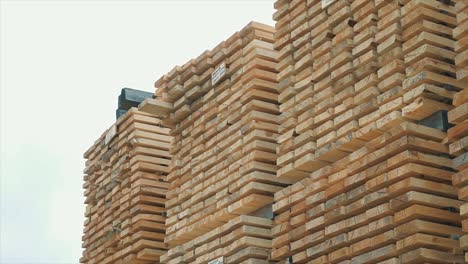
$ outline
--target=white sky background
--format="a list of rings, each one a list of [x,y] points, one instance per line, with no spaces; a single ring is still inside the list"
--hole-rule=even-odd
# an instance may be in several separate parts
[[[114,122],[118,95],[123,86],[154,92],[153,82],[176,65],[182,64],[209,49],[239,30],[252,20],[273,25],[272,17],[274,0],[148,1],[73,1],[65,0],[48,1],[0,0],[1,44],[0,151],[0,263],[77,263],[81,253],[81,239],[84,217],[82,170],[84,166],[83,152]]]

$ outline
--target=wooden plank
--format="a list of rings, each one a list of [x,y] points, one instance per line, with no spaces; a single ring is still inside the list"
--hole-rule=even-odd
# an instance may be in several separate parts
[[[468,119],[468,103],[463,103],[465,104],[460,105],[449,112],[448,115],[449,122],[453,124],[458,124]]]

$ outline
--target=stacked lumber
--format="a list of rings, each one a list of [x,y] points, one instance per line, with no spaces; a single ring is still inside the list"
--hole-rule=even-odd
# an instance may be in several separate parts
[[[466,85],[468,78],[468,65],[467,61],[468,33],[468,1],[456,1],[457,21],[457,27],[453,31],[453,36],[457,41],[455,45],[455,51],[457,55],[455,59],[455,64],[457,68],[457,79],[462,82]],[[461,96],[458,100],[462,100]]]
[[[464,84],[465,89],[454,96],[453,103],[454,109],[448,113],[448,121],[455,126],[448,130],[448,138],[450,154],[454,156],[453,163],[453,168],[458,171],[453,177],[453,184],[459,188],[458,193],[459,199],[468,202],[467,187],[468,189],[468,73],[467,53],[468,51],[468,1],[457,1],[456,5],[457,11],[457,19],[458,25],[453,31],[453,35],[456,40],[455,50],[457,54],[455,58],[455,63],[457,71],[457,79]],[[460,212],[462,219],[462,224],[464,235],[460,240],[460,245],[466,252],[468,249],[468,235],[466,235],[468,231],[468,203],[464,203],[460,208]],[[465,253],[465,260],[468,261],[468,253]]]
[[[169,129],[161,126],[161,120],[151,115],[132,108],[127,113],[120,117],[112,127],[106,131],[84,155],[86,162],[84,181],[86,210],[85,214],[86,218],[84,225],[83,245],[84,251],[80,263],[133,263],[137,264],[152,263],[159,263],[159,257],[166,252],[167,248],[164,242],[165,228],[165,203],[169,184],[166,180],[169,169],[171,155],[168,152],[173,139],[169,135]]]
[[[156,82],[156,100],[148,100],[141,105],[142,109],[159,112],[165,125],[171,126],[171,133],[174,137],[174,143],[170,151],[173,156],[168,179],[171,184],[166,205],[167,213],[165,242],[172,248],[195,239],[241,215],[262,215],[267,218],[271,216],[271,206],[274,194],[291,182],[276,178],[276,155],[279,106],[277,102],[278,95],[277,91],[276,72],[277,53],[273,49],[273,27],[253,22],[227,40],[182,66],[175,68]],[[168,263],[172,263],[171,255],[166,258]],[[266,207],[270,206],[270,214]]]
[[[457,189],[451,185],[451,159],[443,156],[448,154],[448,148],[444,141],[446,133],[436,129],[404,121],[368,143],[363,147],[337,162],[312,173],[310,177],[282,190],[275,195],[274,211],[277,215],[275,221],[272,259],[284,260],[291,256],[294,263],[464,263],[456,238],[462,234],[460,217],[458,209],[462,202],[457,199]]]
[[[454,43],[450,33],[456,24],[455,9],[451,1],[391,0],[326,1],[314,0],[280,0],[275,3],[276,36],[275,49],[279,51],[278,75],[281,118],[278,159],[278,177],[299,180],[307,177],[311,172],[335,162],[355,151],[384,131],[387,125],[406,119],[417,121],[424,119],[441,110],[446,111],[451,109],[450,101],[454,92],[462,87],[453,75]]]
[[[452,35],[457,13],[453,1],[423,0],[306,0],[278,0],[275,4],[276,35],[275,49],[279,51],[278,70],[280,113],[278,160],[278,178],[294,180],[296,183],[276,193],[274,207],[275,221],[272,259],[286,262],[292,256],[292,263],[465,263],[457,239],[462,232],[457,190],[452,184],[452,163],[446,141],[447,134],[442,126],[444,113],[453,109],[452,101],[456,92],[464,88],[463,83],[456,78],[455,60],[457,53]]]
[[[378,109],[375,100],[367,101],[369,93],[361,95],[355,103],[355,85],[360,85],[360,91],[373,85],[371,72],[375,70],[374,59],[375,45],[369,45],[368,41],[374,20],[365,20],[354,27],[365,31],[366,35],[360,34],[355,46],[360,48],[359,52],[353,50],[354,37],[358,32],[353,32],[353,12],[356,17],[365,12],[356,12],[363,4],[352,9],[349,1],[338,1],[327,9],[322,9],[321,1],[276,1],[275,6],[277,11],[274,15],[277,30],[275,48],[280,54],[278,66],[279,96],[281,119],[278,159],[278,177],[296,180],[303,179],[311,172],[343,157],[360,146],[363,141],[354,136],[360,118]],[[358,84],[358,79],[369,80]]]
[[[262,264],[274,263],[269,261],[271,246],[271,228],[273,225],[273,221],[268,219],[258,217],[242,215],[230,220],[225,224],[212,230],[197,238],[174,248],[170,249],[167,254],[162,257],[162,262],[172,264],[189,263],[203,263]],[[171,260],[166,262],[166,258]]]
[[[454,96],[453,104],[456,108],[448,113],[449,122],[456,125],[448,130],[448,137],[450,154],[454,156],[452,167],[458,172],[453,175],[453,183],[458,189],[458,195],[459,199],[467,202],[460,206],[460,212],[462,220],[462,224],[464,235],[460,240],[460,245],[466,252],[468,248],[468,222],[468,147],[468,88]],[[468,252],[464,255],[466,260],[468,263]]]

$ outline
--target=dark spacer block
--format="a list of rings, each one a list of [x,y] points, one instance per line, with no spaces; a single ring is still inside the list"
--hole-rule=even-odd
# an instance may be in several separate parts
[[[436,112],[430,116],[422,120],[418,121],[418,124],[429,127],[437,129],[444,131],[447,131],[452,125],[448,122],[448,118],[447,111],[443,110]]]
[[[118,107],[119,109],[128,110],[132,107],[136,107],[147,98],[153,98],[153,93],[138,90],[129,88],[123,88],[119,97],[118,98]]]
[[[125,114],[128,110],[118,109],[116,111],[116,119],[120,118],[121,116]]]

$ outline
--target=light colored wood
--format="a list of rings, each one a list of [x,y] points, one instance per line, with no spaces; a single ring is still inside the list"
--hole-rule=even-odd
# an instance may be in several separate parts
[[[153,115],[156,116],[166,116],[170,113],[171,113],[173,106],[171,103],[165,102],[161,100],[154,99],[148,98],[139,105],[139,110]]]
[[[80,261],[84,263],[115,263],[119,261],[130,261],[134,263],[145,263],[159,261],[159,257],[166,252],[167,248],[164,243],[166,194],[169,187],[166,178],[171,157],[168,152],[172,139],[168,134],[168,130],[161,126],[161,120],[154,116],[133,109],[116,121],[117,132],[114,138],[106,143],[103,136],[99,139],[87,154],[88,159],[85,171],[86,175],[84,184],[87,208],[83,240],[84,253]]]
[[[468,103],[464,103],[464,104],[458,106],[449,112],[448,117],[450,123],[454,124],[458,124],[468,119]]]
[[[464,90],[460,92],[455,95],[453,101],[453,105],[457,107],[463,104],[468,102],[468,89],[464,89]]]

